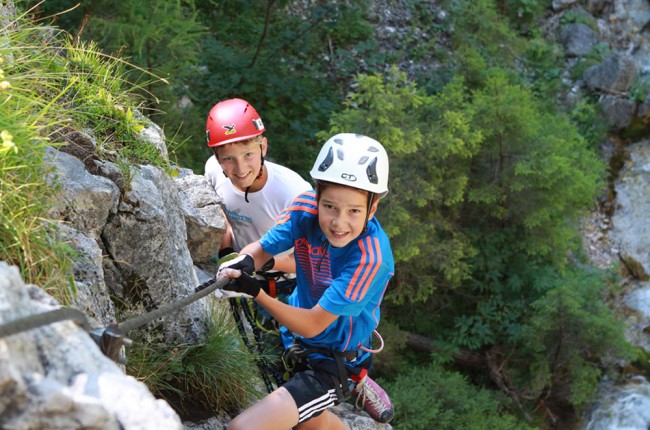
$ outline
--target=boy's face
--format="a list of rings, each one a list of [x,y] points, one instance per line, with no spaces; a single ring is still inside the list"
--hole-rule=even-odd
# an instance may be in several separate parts
[[[331,245],[337,247],[343,247],[358,237],[362,232],[366,219],[368,196],[368,192],[344,186],[334,185],[329,185],[319,194],[318,210],[319,225]],[[368,216],[368,220],[375,214],[379,200],[375,200]]]
[[[261,136],[242,141],[231,143],[221,146],[215,147],[215,153],[223,171],[237,189],[244,192],[248,187],[252,188],[248,191],[258,191],[252,186],[261,169],[262,157],[266,154],[267,142],[265,138]]]

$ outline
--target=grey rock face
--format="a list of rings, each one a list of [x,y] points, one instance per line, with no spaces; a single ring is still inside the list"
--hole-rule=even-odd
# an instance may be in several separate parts
[[[570,56],[574,56],[578,57],[587,55],[592,49],[597,42],[597,33],[595,32],[585,24],[575,23],[563,27],[560,34],[560,40],[564,47],[566,54]]]
[[[650,208],[650,201],[648,197],[648,189],[650,189],[650,141],[642,141],[636,143],[628,148],[628,161],[620,173],[616,186],[617,199],[615,212],[612,217],[612,223],[613,227],[610,235],[613,241],[619,245],[621,259],[635,277],[641,280],[648,280],[650,271],[650,226],[647,221]]]
[[[127,375],[113,362],[104,356],[87,332],[71,321],[62,321],[0,339],[0,428],[25,430],[50,429],[119,430],[152,428],[174,430],[183,428],[179,418],[166,402],[155,399],[144,384]],[[24,285],[16,268],[0,261],[0,324],[59,307],[53,299],[37,287]]]
[[[115,213],[119,195],[119,188],[109,179],[91,174],[86,170],[83,163],[78,159],[69,154],[48,148],[47,154],[55,171],[48,176],[53,188],[60,187],[54,200],[57,204],[51,209],[49,216],[53,219],[58,219],[67,225],[78,230],[95,239],[99,237],[110,213]]]
[[[187,236],[187,245],[194,264],[205,267],[210,265],[210,257],[218,251],[222,234],[226,229],[225,217],[222,211],[218,197],[215,191],[204,176],[186,173],[174,179],[178,186],[181,200],[181,206],[186,224]]]
[[[621,54],[616,54],[599,64],[591,67],[586,70],[584,74],[584,78],[585,82],[591,89],[611,94],[619,94],[627,92],[636,79],[638,72],[636,62],[629,56]]]

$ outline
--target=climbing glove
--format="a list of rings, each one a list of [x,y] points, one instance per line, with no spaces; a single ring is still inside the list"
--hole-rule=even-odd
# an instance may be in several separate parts
[[[231,280],[222,290],[223,297],[235,297],[256,298],[261,289],[261,285],[259,281],[252,276],[243,272],[239,277]]]
[[[239,297],[252,298],[256,297],[260,289],[260,284],[252,276],[254,269],[254,260],[252,256],[246,254],[242,254],[228,260],[219,265],[218,273],[227,268],[240,270],[241,274],[239,278],[231,279],[227,285],[221,289],[215,291],[215,295],[219,298],[228,298]],[[229,256],[224,256],[223,259]]]
[[[226,268],[241,270],[240,271],[249,275],[252,275],[255,269],[254,264],[254,260],[252,256],[245,254],[240,254],[233,258],[221,263],[219,266],[218,272],[220,272]],[[223,261],[228,256],[222,258]]]

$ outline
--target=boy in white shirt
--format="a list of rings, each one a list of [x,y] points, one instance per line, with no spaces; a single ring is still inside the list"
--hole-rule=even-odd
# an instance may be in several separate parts
[[[263,136],[265,128],[257,111],[245,100],[235,98],[218,102],[210,111],[206,125],[207,144],[213,151],[214,155],[209,158],[205,166],[205,175],[223,202],[224,208],[229,226],[229,230],[222,240],[219,257],[238,251],[244,246],[257,240],[273,226],[276,218],[284,208],[289,206],[297,195],[312,188],[310,184],[294,171],[265,159],[268,148],[267,138]],[[276,258],[273,269],[291,273],[295,272],[292,258]]]

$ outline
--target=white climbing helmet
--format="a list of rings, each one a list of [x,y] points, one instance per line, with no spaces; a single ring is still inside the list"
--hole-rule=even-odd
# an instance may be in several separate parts
[[[310,173],[311,177],[316,181],[320,180],[352,187],[375,193],[379,198],[384,197],[388,192],[389,163],[387,154],[384,148],[378,141],[363,135],[351,133],[340,133],[330,138],[323,146]]]

